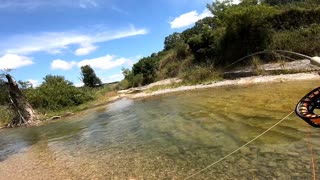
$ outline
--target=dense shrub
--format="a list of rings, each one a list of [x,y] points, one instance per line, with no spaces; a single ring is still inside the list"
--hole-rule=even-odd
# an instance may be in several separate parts
[[[285,10],[280,13],[276,14],[276,15],[269,18],[268,20],[272,25],[272,27],[276,30],[295,30],[299,28],[305,28],[310,26],[311,24],[320,23],[320,8],[312,9],[292,8],[294,9],[291,9]]]
[[[320,25],[315,24],[307,28],[300,28],[295,30],[291,30],[281,31],[274,33],[271,42],[268,46],[268,49],[278,49],[289,50],[309,55],[311,56],[316,55],[320,53]]]
[[[267,6],[263,5],[255,5],[253,6],[237,6],[226,10],[226,14],[224,18],[226,25],[226,32],[220,44],[220,47],[218,53],[220,56],[218,60],[217,64],[224,66],[233,62],[240,58],[252,53],[266,49],[267,46],[271,39],[272,31],[270,24],[267,22],[267,18],[272,17],[278,11],[272,7]]]
[[[140,60],[133,66],[132,71],[133,76],[132,80],[134,80],[134,83],[138,82],[141,80],[141,76],[142,76],[142,80],[141,85],[149,84],[150,83],[154,82],[154,81],[156,77],[156,72],[158,69],[158,59],[155,57],[145,57]]]
[[[13,111],[7,106],[1,106],[0,104],[0,126],[8,124],[14,117],[15,115]]]
[[[26,91],[26,94],[30,102],[35,108],[43,110],[57,110],[61,109],[65,107],[78,105],[90,100],[94,98],[88,94],[90,93],[83,90],[74,87],[72,83],[68,81],[62,76],[55,76],[49,75],[44,78],[44,82],[37,88]]]
[[[0,105],[7,105],[9,103],[9,99],[7,87],[5,83],[6,82],[1,79],[0,80]]]
[[[201,65],[203,66],[195,66],[191,69],[188,70],[190,71],[186,71],[182,76],[182,78],[185,82],[194,84],[204,82],[210,80],[210,81],[214,80],[218,80],[221,79],[221,74],[214,68],[209,66],[205,66]]]

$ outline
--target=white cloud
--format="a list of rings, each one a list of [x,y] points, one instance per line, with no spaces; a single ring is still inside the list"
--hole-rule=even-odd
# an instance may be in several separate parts
[[[55,70],[58,69],[65,70],[69,70],[73,68],[75,66],[82,67],[80,66],[90,65],[92,68],[102,70],[107,70],[112,69],[116,67],[122,66],[131,67],[133,63],[137,61],[137,59],[141,56],[137,56],[132,58],[122,58],[124,57],[117,58],[117,56],[111,55],[105,55],[105,56],[89,59],[85,59],[78,62],[72,61],[67,61],[59,59],[53,60],[51,64],[51,69]]]
[[[84,86],[84,83],[82,82],[77,82],[79,83],[75,83],[74,86],[76,87],[80,87]]]
[[[88,55],[89,54],[97,49],[97,47],[89,43],[83,43],[80,48],[79,48],[75,51],[75,55],[80,56],[84,55]]]
[[[98,6],[98,3],[94,0],[80,0],[79,5],[81,8],[96,7]]]
[[[127,15],[130,13],[127,12],[122,9],[121,9],[118,7],[114,5],[111,7],[112,10],[118,12],[118,13]]]
[[[239,4],[241,1],[242,0],[232,0],[231,4]]]
[[[107,78],[102,80],[104,84],[105,83],[108,83],[122,80],[123,78],[124,80],[124,76],[121,74],[114,74],[112,75]]]
[[[199,15],[197,11],[193,11],[183,14],[178,17],[176,17],[173,21],[169,22],[171,26],[172,29],[185,27],[191,25],[201,19],[206,18],[204,17],[209,17],[213,16],[209,10],[206,9],[200,14]]]
[[[86,59],[79,62],[78,65],[80,67],[85,65],[89,65],[93,68],[95,68],[105,70],[111,69],[122,65],[130,61],[129,60],[129,59],[124,58],[120,58],[116,59],[116,56],[108,55],[97,58],[91,59]]]
[[[130,25],[130,29],[128,30],[123,30],[111,33],[106,31],[98,33],[92,40],[94,42],[103,42],[128,37],[139,35],[143,35],[148,33],[149,32],[145,29],[137,29],[132,25]]]
[[[51,69],[56,70],[56,69],[67,70],[72,69],[75,64],[76,66],[76,62],[72,61],[73,62],[69,62],[59,59],[55,59],[57,60],[53,60],[53,62],[51,64]]]
[[[41,83],[37,80],[31,79],[26,80],[31,83],[33,87],[38,87],[40,84]]]
[[[47,32],[30,35],[29,34],[12,36],[7,38],[0,42],[0,54],[12,53],[13,54],[29,54],[37,52],[46,52],[55,54],[60,53],[64,50],[70,49],[71,45],[76,45],[80,46],[73,52],[77,55],[86,55],[92,52],[97,48],[94,43],[104,42],[113,40],[132,36],[141,35],[148,33],[146,29],[137,29],[131,25],[129,29],[113,31],[108,31],[104,29],[92,29],[92,32],[82,33],[73,31],[65,32]]]
[[[22,56],[14,54],[6,54],[1,57],[0,58],[0,69],[14,69],[33,64],[33,62],[31,58],[30,57]]]

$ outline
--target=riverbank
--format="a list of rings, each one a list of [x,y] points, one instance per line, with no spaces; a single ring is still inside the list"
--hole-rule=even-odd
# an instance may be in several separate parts
[[[0,131],[0,140],[2,149],[0,159],[0,180],[13,179],[103,179],[182,179],[224,156],[259,134],[293,110],[300,96],[314,87],[318,81],[309,80],[278,83],[213,88],[199,91],[192,91],[142,100],[135,100],[124,98],[97,109],[82,111],[72,117],[46,123],[42,127],[31,128],[7,129]],[[320,135],[315,128],[309,129],[307,124],[296,116],[292,115],[285,121],[254,143],[238,152],[225,161],[197,175],[196,179],[230,179],[241,178],[262,179],[266,178],[287,179],[293,178],[300,179],[309,179],[311,172],[305,170],[310,161],[309,148],[305,145],[309,142],[313,142],[315,152],[319,152],[320,143],[318,140]],[[307,139],[306,134],[310,131],[314,135]]]
[[[106,105],[119,99],[120,97],[118,93],[114,91],[112,91],[106,93],[102,96],[98,98],[95,100],[82,104],[78,106],[74,106],[63,109],[59,111],[55,111],[44,113],[39,113],[38,111],[38,120],[37,120],[28,126],[40,126],[48,122],[56,121],[62,119],[70,119],[84,115],[98,108],[100,108]],[[0,129],[6,128],[7,127],[7,123],[0,123]]]
[[[214,82],[210,82],[205,84],[193,85],[183,85],[178,87],[174,87],[175,82],[171,83],[172,88],[167,84],[162,84],[157,81],[158,86],[158,90],[152,91],[147,91],[151,88],[142,87],[133,91],[126,91],[130,93],[120,92],[120,97],[126,97],[135,99],[138,98],[143,98],[171,93],[177,92],[194,90],[201,89],[212,88],[224,86],[245,85],[255,84],[262,83],[269,83],[284,82],[291,81],[314,80],[320,80],[320,75],[316,72],[309,73],[303,73],[289,74],[279,75],[257,76],[247,77],[231,80],[225,80]],[[149,85],[149,87],[156,87],[151,85]]]
[[[73,109],[75,111],[70,111],[59,114],[56,113],[49,116],[48,115],[40,121],[38,121],[37,126],[39,126],[47,122],[54,121],[58,119],[69,118],[73,118],[86,113],[95,109],[106,105],[109,103],[125,97],[133,99],[144,98],[178,92],[188,91],[201,89],[205,89],[219,87],[228,86],[249,85],[263,83],[272,83],[292,81],[315,80],[320,80],[320,75],[316,72],[312,72],[308,73],[301,73],[291,74],[277,75],[257,76],[245,77],[232,80],[224,80],[220,81],[208,82],[204,84],[190,85],[184,85],[181,80],[176,78],[168,79],[156,82],[142,87],[119,91],[116,93],[107,93],[104,98],[82,105]],[[0,129],[3,128],[5,127],[0,127]],[[103,103],[101,100],[103,99]]]

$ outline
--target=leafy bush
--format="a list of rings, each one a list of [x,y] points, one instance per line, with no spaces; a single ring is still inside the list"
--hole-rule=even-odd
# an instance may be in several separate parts
[[[221,79],[221,75],[217,70],[212,67],[198,66],[194,66],[193,68],[186,72],[184,74],[182,77],[184,81],[184,82],[194,84],[203,82],[211,80],[219,80]]]
[[[280,31],[273,34],[272,39],[269,45],[268,44],[268,49],[275,49],[290,50],[292,51],[310,55],[317,55],[320,51],[320,25],[315,24],[307,28],[301,28],[294,30],[292,30]]]
[[[0,120],[0,126],[8,124],[14,117],[15,116],[14,112],[11,111],[8,106],[0,106],[0,115],[1,113]]]
[[[1,78],[0,80],[0,105],[7,105],[9,103],[9,99],[7,87],[5,83]]]
[[[155,57],[145,57],[140,60],[135,64],[134,65],[132,69],[132,75],[133,73],[132,81],[131,83],[135,86],[139,84],[140,84],[141,76],[142,76],[141,86],[142,85],[148,84],[153,82],[155,82],[154,81],[156,77],[156,72],[158,69],[158,59]],[[130,80],[129,81],[130,83]]]
[[[178,60],[183,60],[190,55],[190,52],[189,45],[185,43],[178,43],[174,48],[176,52],[176,56]]]
[[[271,38],[273,32],[270,24],[266,20],[278,12],[275,8],[263,5],[255,5],[253,6],[237,6],[227,9],[224,19],[226,26],[226,32],[220,44],[219,52],[218,53],[220,56],[217,64],[222,65],[226,65],[231,63],[235,61],[240,58],[252,53],[266,49],[267,46]]]
[[[182,42],[182,38],[180,33],[175,32],[175,33],[172,34],[166,37],[165,38],[164,45],[164,49],[167,50],[168,50],[175,47],[177,43],[178,43]]]
[[[312,9],[293,8],[286,10],[282,11],[274,16],[271,17],[267,20],[271,23],[273,28],[277,30],[294,30],[305,27],[309,27],[311,24],[320,23],[320,8]]]
[[[177,59],[176,55],[177,56],[176,52],[173,49],[169,51],[165,51],[165,53],[161,58],[159,61],[159,70],[160,70],[166,67],[167,64],[169,63],[177,60],[176,57]]]
[[[129,85],[129,81],[127,79],[123,79],[123,80],[119,82],[117,86],[116,85],[115,89],[120,90],[128,89],[130,86]]]
[[[179,74],[180,68],[180,64],[182,64],[176,61],[173,61],[169,63],[159,72],[161,72],[161,76],[159,73],[159,75],[157,75],[162,77],[162,79],[170,78],[175,77]]]
[[[79,105],[85,102],[93,99],[93,97],[89,95],[89,93],[83,90],[74,87],[72,83],[68,81],[62,76],[56,76],[48,75],[44,78],[44,82],[37,88],[26,91],[26,95],[31,103],[35,108],[43,110],[43,111],[48,110],[59,110],[65,107]]]

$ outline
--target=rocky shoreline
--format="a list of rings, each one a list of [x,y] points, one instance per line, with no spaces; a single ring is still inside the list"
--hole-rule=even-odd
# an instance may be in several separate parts
[[[132,98],[134,99],[139,98],[143,98],[171,93],[177,92],[194,90],[201,89],[212,88],[225,86],[242,85],[246,85],[263,83],[267,83],[284,82],[291,81],[314,80],[320,80],[320,75],[316,72],[313,72],[309,73],[305,73],[287,74],[277,75],[259,76],[255,76],[247,77],[231,80],[226,80],[214,82],[203,84],[198,85],[182,86],[174,88],[170,88],[157,90],[152,92],[147,92],[148,88],[145,87],[137,88],[133,91],[125,91],[119,92],[119,98],[124,97]],[[157,82],[159,86],[161,83]]]

